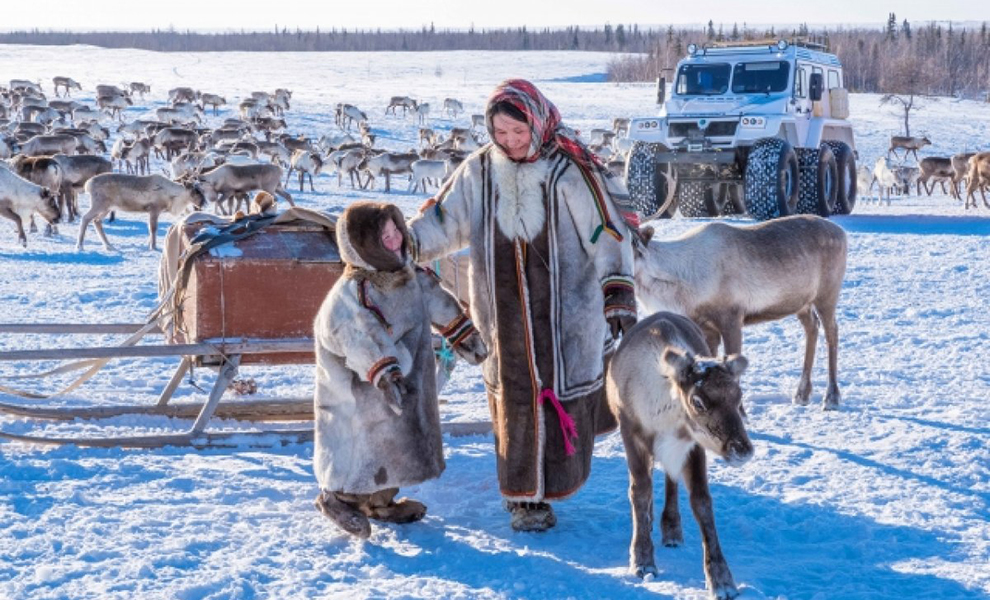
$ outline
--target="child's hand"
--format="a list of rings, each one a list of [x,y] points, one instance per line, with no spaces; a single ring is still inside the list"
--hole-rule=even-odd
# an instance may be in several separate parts
[[[386,402],[391,410],[397,415],[401,415],[407,400],[412,394],[412,389],[406,380],[402,377],[401,372],[396,369],[391,371],[382,377],[379,381],[378,387],[383,391]]]
[[[474,331],[467,337],[454,347],[455,352],[470,364],[477,365],[484,361],[488,355],[488,351],[478,332]]]

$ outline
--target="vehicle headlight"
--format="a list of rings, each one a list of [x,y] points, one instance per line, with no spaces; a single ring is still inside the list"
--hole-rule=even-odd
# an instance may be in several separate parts
[[[644,120],[637,122],[637,129],[655,129],[660,127],[660,124],[658,120]]]
[[[755,116],[750,116],[741,118],[740,124],[743,129],[762,129],[766,127],[767,121],[765,117]]]

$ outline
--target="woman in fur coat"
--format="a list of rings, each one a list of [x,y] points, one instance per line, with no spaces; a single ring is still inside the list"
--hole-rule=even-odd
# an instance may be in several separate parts
[[[438,477],[444,469],[431,331],[431,324],[443,334],[456,352],[472,364],[478,364],[488,353],[474,328],[454,298],[442,289],[431,271],[415,268],[408,258],[408,237],[401,211],[392,204],[361,202],[351,204],[337,222],[336,235],[345,270],[322,304],[315,321],[316,382],[314,470],[321,489],[315,505],[345,531],[365,539],[371,534],[368,518],[397,523],[413,522],[425,516],[426,506],[411,499],[394,500],[399,488]]]
[[[491,355],[482,367],[495,431],[498,481],[515,530],[546,530],[557,522],[548,500],[561,500],[575,493],[588,478],[595,435],[614,429],[616,424],[605,403],[603,385],[605,361],[618,334],[635,323],[632,244],[638,222],[624,189],[577,138],[576,134],[561,123],[558,110],[530,82],[510,79],[494,89],[485,113],[492,142],[468,157],[437,194],[409,223],[415,261],[422,263],[470,246],[470,313]]]

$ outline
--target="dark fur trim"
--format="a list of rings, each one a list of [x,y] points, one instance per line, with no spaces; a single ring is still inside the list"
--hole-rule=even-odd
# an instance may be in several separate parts
[[[356,267],[352,265],[346,265],[344,270],[343,277],[347,279],[362,280],[367,280],[375,287],[380,290],[388,290],[403,286],[409,282],[414,276],[414,272],[410,266],[396,271],[373,271]]]
[[[394,204],[362,201],[353,203],[346,209],[338,222],[338,226],[344,226],[351,244],[358,255],[372,267],[381,271],[398,271],[404,269],[409,252],[409,236],[403,213]],[[403,235],[403,257],[399,258],[395,254],[384,248],[381,242],[381,231],[390,218]]]

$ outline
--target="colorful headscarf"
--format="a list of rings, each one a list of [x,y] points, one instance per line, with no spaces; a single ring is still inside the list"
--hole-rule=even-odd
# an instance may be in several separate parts
[[[602,218],[602,224],[593,239],[597,240],[600,231],[605,231],[622,240],[622,233],[615,227],[603,198],[603,192],[609,195],[620,212],[621,219],[633,233],[638,229],[639,215],[624,186],[587,147],[573,130],[562,123],[559,111],[531,82],[521,79],[509,79],[498,85],[489,98],[486,111],[486,123],[491,141],[495,143],[492,108],[498,103],[506,101],[526,116],[531,136],[530,151],[524,162],[531,162],[559,151],[573,159],[580,169],[595,198],[598,210]],[[605,184],[605,190],[601,190],[592,173],[598,173]],[[639,236],[633,235],[634,241]]]

